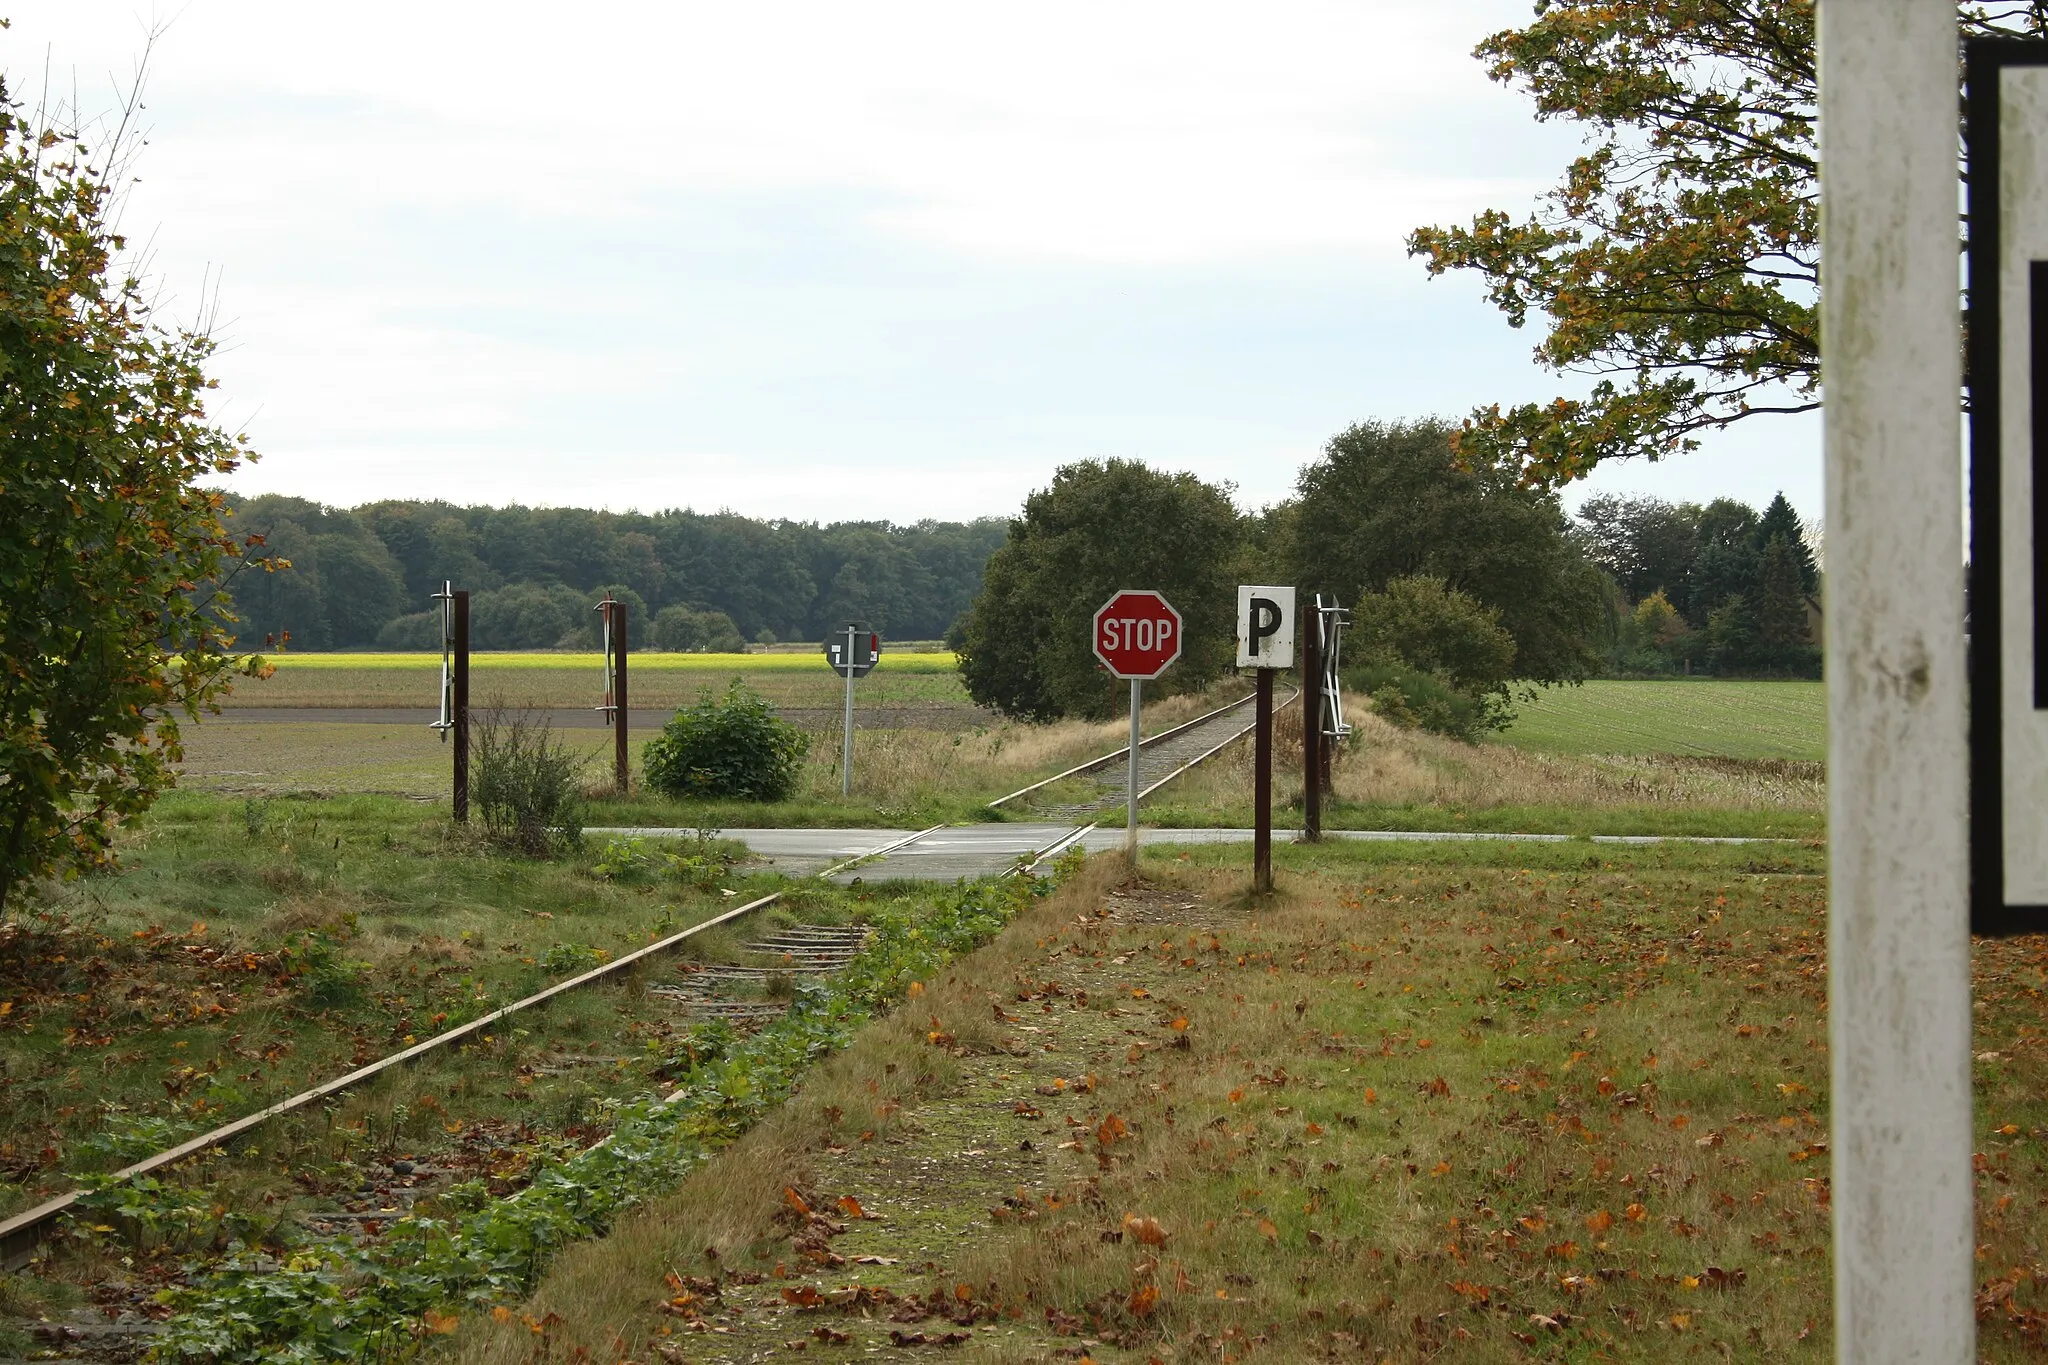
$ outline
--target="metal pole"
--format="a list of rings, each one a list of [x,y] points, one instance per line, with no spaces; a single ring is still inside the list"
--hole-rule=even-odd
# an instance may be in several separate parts
[[[842,796],[850,796],[851,786],[851,770],[853,759],[853,741],[854,653],[856,628],[850,624],[847,628],[847,643],[844,658],[845,684],[843,755],[842,766]]]
[[[1129,745],[1127,757],[1127,812],[1126,851],[1135,866],[1138,853],[1138,823],[1139,763],[1141,744],[1141,716],[1142,680],[1133,677],[1130,681],[1129,725]]]
[[[469,814],[470,715],[469,710],[470,672],[470,592],[464,589],[454,593],[453,605],[454,621],[453,710],[453,819],[458,822],[467,822]]]
[[[1829,857],[1829,991],[1835,1358],[1861,1365],[1974,1360],[1965,672],[1958,402],[1960,339],[1956,246],[1958,120],[1956,10],[1952,0],[1824,0],[1819,11],[1825,408]]]
[[[630,769],[628,719],[628,680],[627,671],[628,649],[628,608],[624,601],[614,600],[611,606],[613,617],[612,639],[615,679],[613,702],[615,707],[615,786],[617,794],[622,797],[628,793],[630,782]]]
[[[1271,859],[1271,833],[1272,707],[1274,669],[1260,668],[1256,675],[1255,724],[1255,793],[1254,890],[1260,893],[1271,892],[1273,885]]]
[[[1313,604],[1306,617],[1303,643],[1301,715],[1303,727],[1303,839],[1308,842],[1320,841],[1322,826],[1321,802],[1323,773],[1322,749],[1324,744],[1321,732],[1323,720],[1322,688],[1321,611]]]

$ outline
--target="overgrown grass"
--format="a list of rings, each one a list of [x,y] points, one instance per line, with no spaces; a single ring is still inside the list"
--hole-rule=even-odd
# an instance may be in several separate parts
[[[496,853],[428,808],[386,797],[232,799],[177,792],[122,840],[120,873],[45,889],[41,900],[13,904],[0,928],[0,1210],[13,1211],[68,1186],[66,1173],[110,1169],[165,1145],[158,1137],[194,1134],[458,1023],[659,935],[694,923],[762,883],[741,875],[604,879],[593,870],[597,847],[554,863]],[[564,1001],[555,1021],[564,1038],[610,1027],[621,1000],[602,991]],[[525,1021],[485,1048],[516,1066],[536,1061]],[[533,1096],[516,1087],[514,1097],[483,1112],[517,1115]],[[638,1017],[658,1034],[657,1010]]]
[[[1819,764],[1799,760],[1635,755],[1604,756],[1534,752],[1503,743],[1472,744],[1390,725],[1369,710],[1361,698],[1346,698],[1354,733],[1334,765],[1335,800],[1325,802],[1325,828],[1820,838],[1825,834],[1825,785]],[[1246,826],[1253,822],[1251,745],[1241,743],[1157,794],[1145,806],[1146,821],[1164,826]],[[1282,825],[1300,827],[1300,716],[1291,708],[1275,717],[1276,795]]]
[[[866,1030],[777,1116],[609,1239],[566,1256],[523,1312],[551,1352],[746,1359],[801,1339],[814,1359],[853,1361],[914,1332],[935,1343],[958,1331],[968,1359],[1493,1361],[1831,1358],[1824,891],[1818,849],[1336,846],[1280,849],[1280,894],[1247,899],[1242,850],[1202,849],[1146,860],[1147,883],[1119,886],[1110,857],[934,986],[918,1008]],[[1977,946],[1980,1358],[2038,1359],[2044,1329],[2039,1145],[2048,1135],[2048,1054],[2034,1045],[2048,944],[2033,938]],[[524,1359],[536,1336],[518,1317],[461,1324],[453,1340],[466,1361]]]

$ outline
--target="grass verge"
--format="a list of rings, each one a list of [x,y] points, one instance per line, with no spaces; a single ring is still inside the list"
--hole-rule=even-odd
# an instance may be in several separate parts
[[[464,1321],[449,1347],[463,1361],[523,1360],[535,1351],[688,1361],[754,1360],[803,1348],[806,1358],[848,1362],[896,1345],[953,1343],[974,1360],[1430,1360],[1830,1358],[1824,896],[1818,849],[1355,846],[1279,849],[1280,894],[1246,898],[1242,850],[1196,849],[1146,860],[1144,881],[1126,881],[1106,857],[821,1068],[790,1103],[668,1197],[628,1217],[610,1239],[572,1250],[509,1322]],[[2042,1347],[2043,1145],[2048,1139],[2039,1007],[2048,943],[2028,938],[1976,946],[1981,1359],[2036,1359]]]

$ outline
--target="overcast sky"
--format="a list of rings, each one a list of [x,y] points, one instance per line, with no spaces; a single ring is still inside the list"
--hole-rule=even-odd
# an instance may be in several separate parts
[[[89,113],[114,107],[156,25],[142,153],[124,218],[174,316],[191,319],[217,284],[219,416],[265,453],[234,485],[347,505],[384,497],[712,510],[820,520],[1008,515],[1064,461],[1121,455],[1234,483],[1247,507],[1278,501],[1330,434],[1357,420],[1411,418],[1579,391],[1581,382],[1544,373],[1471,279],[1429,279],[1401,245],[1413,226],[1530,205],[1579,146],[1570,128],[1536,126],[1524,99],[1487,81],[1469,49],[1488,32],[1527,19],[1530,0],[1070,4],[598,2],[579,6],[410,0],[316,6],[252,0],[11,0],[0,62],[15,97],[76,99]],[[1676,462],[1610,467],[1576,488],[1764,502],[1781,487],[1808,518],[1821,511],[1818,421],[1753,418]]]

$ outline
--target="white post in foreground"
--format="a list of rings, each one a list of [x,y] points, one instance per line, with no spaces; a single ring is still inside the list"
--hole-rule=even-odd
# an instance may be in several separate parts
[[[1130,684],[1129,750],[1127,761],[1127,813],[1126,850],[1135,867],[1138,851],[1138,805],[1139,783],[1140,727],[1142,680],[1132,677]]]
[[[1959,428],[1957,20],[1954,0],[1822,0],[1819,19],[1823,191],[1828,749],[1835,1351],[1841,1363],[1967,1362],[1974,1358],[1966,746]]]

